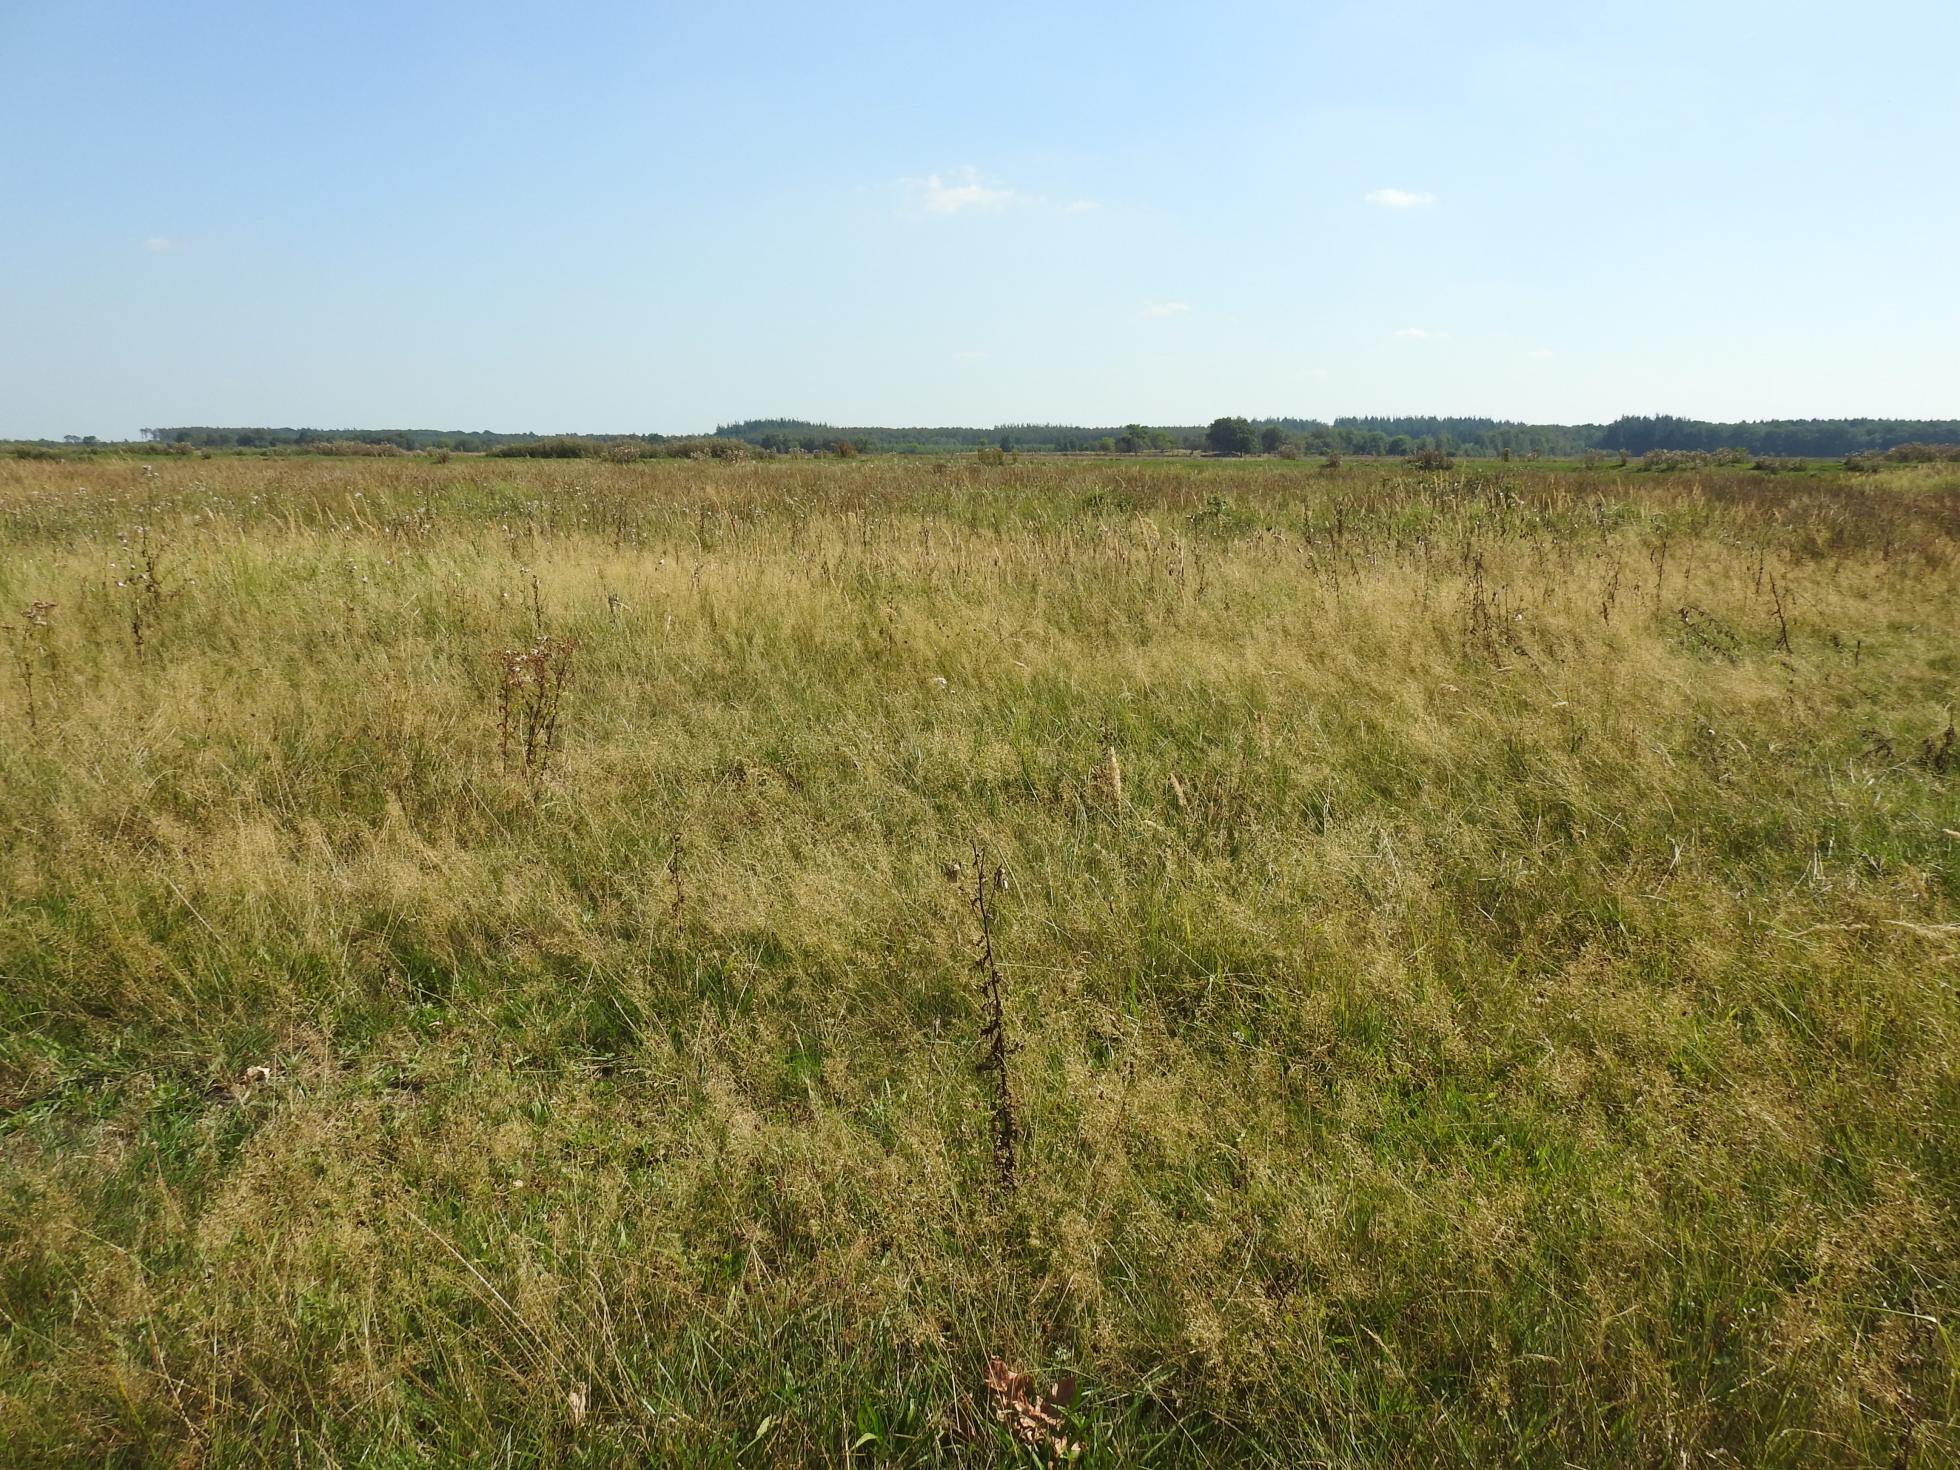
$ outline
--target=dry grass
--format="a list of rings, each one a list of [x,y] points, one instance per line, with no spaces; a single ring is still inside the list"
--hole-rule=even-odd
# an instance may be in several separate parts
[[[1289,465],[567,464],[402,460],[0,463],[0,622],[46,603],[0,703],[0,1435],[12,1464],[1009,1463],[1018,1451],[984,1398],[989,1361],[1080,1385],[1067,1412],[1088,1464],[1950,1465],[1960,1455],[1953,1318],[1960,1305],[1959,761],[1939,759],[1960,679],[1960,477],[1937,465],[1866,475]],[[972,964],[976,843],[1008,881],[982,889],[1013,1067],[1014,1187],[998,1188],[995,1080],[975,1069],[988,1012]],[[500,738],[501,651],[549,639],[577,648],[533,769]]]

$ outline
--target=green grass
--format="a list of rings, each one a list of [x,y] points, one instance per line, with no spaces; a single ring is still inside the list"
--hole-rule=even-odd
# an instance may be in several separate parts
[[[0,464],[0,1095],[0,1431],[11,1465],[1012,1464],[979,1392],[986,1359],[1082,1379],[1075,1426],[1095,1464],[1948,1465],[1960,1456],[1960,1001],[1960,751],[1941,753],[1960,682],[1960,476],[1935,466],[1853,476],[1253,462],[647,463],[101,459]],[[1023,1146],[1013,1187],[995,1181],[970,889],[973,842],[1007,874],[993,905]],[[541,781],[498,760],[497,651],[534,643],[542,631],[577,641],[556,751]]]

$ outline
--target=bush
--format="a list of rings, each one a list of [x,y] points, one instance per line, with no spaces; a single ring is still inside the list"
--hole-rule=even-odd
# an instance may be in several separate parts
[[[391,443],[350,440],[314,441],[302,447],[301,452],[318,455],[344,457],[395,457],[403,455],[405,451]]]
[[[1653,449],[1642,454],[1638,462],[1638,468],[1648,471],[1667,471],[1688,468],[1706,467],[1716,462],[1715,456],[1709,452],[1696,450],[1673,450]]]
[[[491,452],[497,457],[557,459],[589,458],[595,447],[591,442],[570,436],[557,436],[549,438],[502,445]]]
[[[741,461],[756,458],[761,451],[747,441],[720,436],[703,436],[665,441],[652,447],[649,452],[663,458],[710,459],[730,461]]]
[[[1427,448],[1414,453],[1407,461],[1410,466],[1422,470],[1442,470],[1451,468],[1454,462],[1452,458],[1446,451],[1436,448]]]

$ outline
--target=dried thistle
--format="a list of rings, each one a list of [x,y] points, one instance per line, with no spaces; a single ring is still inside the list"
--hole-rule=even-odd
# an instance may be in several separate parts
[[[1005,889],[1005,870],[996,866],[994,882],[990,883],[989,867],[977,840],[972,845],[975,887],[970,903],[978,917],[979,929],[975,967],[980,975],[986,1016],[979,1033],[982,1055],[977,1067],[982,1076],[991,1075],[994,1086],[992,1109],[993,1158],[997,1181],[1002,1187],[1012,1188],[1016,1182],[1019,1131],[1007,1060],[1015,1049],[1005,1037],[1004,984],[994,953],[990,889]]]
[[[556,746],[564,692],[571,675],[575,640],[547,636],[529,649],[505,648],[496,653],[500,671],[499,696],[499,756],[506,768],[520,763],[527,780],[542,781]]]
[[[1944,773],[1950,765],[1960,761],[1960,757],[1956,757],[1956,728],[1950,721],[1942,736],[1925,738],[1918,763],[1937,773]]]
[[[23,610],[24,626],[17,628],[11,625],[0,626],[0,631],[5,633],[16,674],[22,685],[24,707],[30,734],[38,736],[38,709],[34,683],[37,661],[51,673],[54,668],[54,655],[48,640],[50,625],[49,615],[54,609],[55,604],[36,600]]]
[[[1768,578],[1773,604],[1773,610],[1778,626],[1777,650],[1786,653],[1791,651],[1789,631],[1784,604],[1784,589],[1779,586],[1773,574]]]
[[[146,644],[159,616],[166,595],[160,565],[160,549],[151,539],[148,526],[138,527],[137,539],[133,552],[136,559],[125,568],[125,575],[117,580],[116,586],[129,594],[129,622],[134,650],[139,660],[143,658]],[[120,539],[125,548],[129,548],[129,538],[125,532]]]

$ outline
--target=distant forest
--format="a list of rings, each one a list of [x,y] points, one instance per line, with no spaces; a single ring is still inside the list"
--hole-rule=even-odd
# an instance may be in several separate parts
[[[1755,455],[1834,458],[1885,451],[1903,443],[1960,443],[1960,420],[1822,419],[1719,423],[1669,416],[1625,416],[1604,425],[1533,424],[1474,417],[1339,417],[1330,422],[1299,418],[1252,418],[1268,449],[1284,443],[1305,452],[1393,456],[1436,450],[1467,457],[1530,456],[1573,458],[1595,451],[1636,456],[1652,451],[1743,450]],[[143,430],[147,441],[199,449],[303,449],[370,445],[382,450],[570,454],[589,446],[638,444],[650,449],[742,444],[770,453],[855,451],[859,453],[940,454],[993,446],[1009,451],[1061,453],[1159,453],[1202,450],[1207,440],[1204,426],[1006,424],[987,429],[954,427],[845,427],[788,419],[753,419],[718,426],[712,438],[647,434],[560,436],[478,430],[174,427]]]

